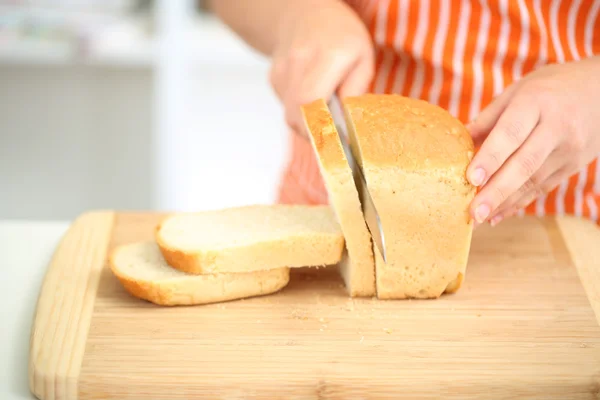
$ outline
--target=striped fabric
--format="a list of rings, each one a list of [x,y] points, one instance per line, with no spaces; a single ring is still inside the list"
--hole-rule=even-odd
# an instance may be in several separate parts
[[[396,93],[427,100],[444,108],[465,123],[472,119],[511,83],[544,64],[572,61],[600,54],[600,0],[357,0],[347,2],[361,15],[369,27],[376,49],[376,72],[369,91],[376,93]],[[540,216],[569,214],[589,218],[597,222],[600,203],[600,162],[595,160],[552,192],[537,199],[521,212]],[[327,195],[309,142],[291,133],[291,159],[282,179],[279,202],[286,203],[319,204],[327,203]]]

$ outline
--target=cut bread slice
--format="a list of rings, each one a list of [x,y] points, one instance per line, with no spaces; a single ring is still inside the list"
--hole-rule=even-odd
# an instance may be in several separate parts
[[[463,124],[442,108],[423,101],[400,96],[367,94],[343,99],[352,150],[357,162],[362,166],[369,190],[379,213],[385,237],[387,263],[376,262],[377,297],[385,299],[422,298],[436,298],[445,292],[455,292],[460,288],[465,274],[472,234],[472,222],[468,209],[476,189],[466,180],[466,170],[474,152],[473,141]]]
[[[187,274],[172,268],[165,261],[156,243],[149,241],[129,244],[118,247],[112,252],[109,261],[111,270],[130,294],[138,298],[163,306],[196,305],[220,302],[275,293],[287,285],[289,281],[289,268],[280,268],[263,271],[240,273],[231,273],[200,275]]]
[[[322,176],[328,192],[328,196],[335,212],[345,238],[346,250],[339,268],[348,292],[351,297],[364,297],[376,295],[375,279],[375,268],[371,237],[365,222],[358,193],[355,185],[352,172],[340,140],[333,120],[325,101],[318,100],[302,107],[304,121],[311,143],[316,154]]]
[[[196,274],[234,272],[246,272],[285,267],[317,267],[337,264],[341,260],[344,248],[344,238],[334,213],[329,206],[281,205],[254,205],[206,212],[178,214],[165,218],[156,230],[156,240],[168,264],[175,268],[188,273]]]

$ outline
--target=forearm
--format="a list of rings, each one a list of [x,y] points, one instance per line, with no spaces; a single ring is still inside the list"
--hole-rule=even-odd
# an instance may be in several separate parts
[[[285,26],[285,15],[301,15],[304,10],[317,8],[325,3],[336,3],[343,0],[210,0],[209,5],[216,15],[249,45],[264,54],[271,55],[278,39],[280,26]]]

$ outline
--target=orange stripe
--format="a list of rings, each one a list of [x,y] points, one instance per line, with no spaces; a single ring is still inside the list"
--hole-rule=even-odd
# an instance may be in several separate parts
[[[439,104],[443,109],[448,109],[451,95],[452,82],[455,78],[452,72],[452,59],[455,49],[456,32],[458,27],[458,18],[461,8],[461,2],[457,0],[451,0],[450,17],[450,22],[444,47],[442,63],[443,67],[443,77],[442,82],[443,82],[439,99]]]
[[[375,71],[374,76],[369,87],[369,92],[374,92],[378,79],[381,73],[382,66],[384,57],[383,51],[384,47],[380,44],[375,42],[374,44],[375,48]],[[377,11],[373,13],[370,24],[369,30],[371,38],[375,38],[377,32],[379,15],[383,12],[382,7],[377,7]]]
[[[368,92],[374,92],[382,68],[384,56],[383,51],[384,50],[380,48],[376,48],[375,51],[375,72],[372,80],[369,86]]]
[[[525,1],[525,2],[529,16],[530,26],[529,30],[530,32],[530,44],[528,53],[528,57],[526,59],[523,64],[523,74],[524,76],[533,71],[536,62],[540,56],[540,49],[541,45],[540,34],[541,34],[539,25],[536,17],[534,11],[531,1]]]
[[[482,9],[480,2],[471,2],[471,15],[470,15],[468,32],[465,47],[463,62],[463,84],[461,90],[461,94],[459,97],[458,118],[463,122],[467,122],[469,115],[469,110],[473,94],[473,58],[476,50],[477,32],[479,31]]]
[[[388,20],[386,36],[386,42],[391,51],[393,51],[395,39],[398,28],[398,9],[399,7],[398,0],[393,0],[390,4],[387,12],[388,14]],[[390,69],[386,82],[384,92],[387,93],[391,93],[399,64],[399,56],[397,52],[393,52]]]
[[[509,34],[505,57],[502,63],[504,87],[508,87],[513,82],[512,67],[518,56],[518,51],[521,38],[521,28],[520,24],[512,23],[514,19],[519,20],[521,19],[513,16],[519,15],[519,9],[516,1],[508,1],[508,17],[511,22],[509,29]]]
[[[494,97],[492,79],[493,79],[492,72],[492,67],[497,49],[499,33],[500,33],[500,18],[495,17],[500,12],[498,3],[494,2],[497,6],[495,10],[492,3],[490,6],[490,11],[492,14],[488,37],[488,41],[483,59],[483,63],[484,67],[483,72],[483,88],[481,104],[482,109],[491,103]]]
[[[439,12],[441,0],[431,0],[429,12],[430,18],[428,30],[424,45],[422,56],[424,63],[423,73],[424,77],[424,83],[422,91],[418,96],[421,98],[425,99],[431,89],[434,73],[432,65],[433,55],[433,47],[440,16]]]
[[[583,0],[576,18],[575,27],[575,40],[578,52],[581,58],[583,58],[586,56],[585,43],[584,45],[585,37],[585,26],[586,18],[589,14],[591,10],[593,1]]]
[[[548,62],[556,62],[557,56],[553,44],[552,45],[551,32],[550,10],[551,0],[542,0],[541,3],[542,14],[545,26],[546,26],[546,32],[548,48]]]
[[[416,63],[412,54],[414,47],[414,43],[415,35],[419,17],[418,18],[418,11],[415,16],[409,14],[407,31],[406,46],[405,44],[406,53],[403,58],[403,62],[406,63],[407,67],[406,78],[403,86],[398,88],[398,93],[408,96],[410,89],[411,83],[414,79]]]
[[[592,46],[592,50],[595,56],[596,55],[600,55],[600,18],[598,14],[600,14],[600,12],[596,14],[596,18],[594,23],[593,25]]]
[[[584,193],[591,193],[593,190],[594,183],[596,179],[596,166],[599,161],[597,158],[591,162],[588,166],[588,178],[584,187]]]

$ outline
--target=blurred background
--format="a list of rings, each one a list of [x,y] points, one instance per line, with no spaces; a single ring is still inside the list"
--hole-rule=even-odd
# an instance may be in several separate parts
[[[248,47],[211,14],[209,6],[201,1],[179,0],[0,0],[0,219],[70,219],[90,209],[194,211],[274,201],[279,177],[287,155],[287,135],[282,110],[268,83],[268,60]]]

